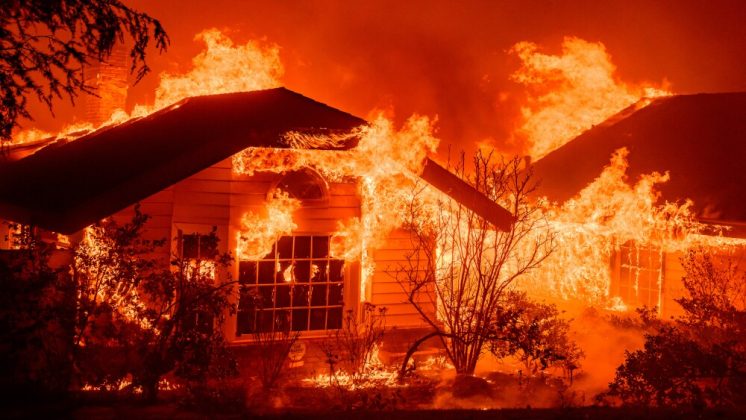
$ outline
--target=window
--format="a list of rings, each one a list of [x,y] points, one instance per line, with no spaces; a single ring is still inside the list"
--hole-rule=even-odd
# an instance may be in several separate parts
[[[329,253],[330,235],[283,236],[274,244],[272,252],[260,260],[239,261],[239,281],[241,285],[241,296],[239,304],[237,334],[247,334],[257,331],[269,331],[276,325],[289,325],[293,331],[308,331],[340,328],[342,323],[344,275],[344,260],[330,258]]]
[[[626,304],[637,307],[644,306],[660,308],[661,288],[662,284],[663,254],[660,249],[650,245],[641,245],[631,241],[621,246],[619,254],[619,275],[618,294]]]
[[[321,176],[311,169],[304,168],[300,170],[291,172],[286,175],[277,183],[276,188],[288,193],[290,197],[295,198],[304,202],[309,203],[323,201],[326,196],[326,184]]]
[[[33,234],[30,226],[6,221],[2,221],[0,224],[0,249],[15,250],[25,248],[30,244]]]
[[[185,260],[189,262],[188,267],[189,270],[199,269],[202,274],[215,279],[215,267],[214,260],[218,253],[218,240],[216,235],[195,233],[185,234],[179,229],[180,246],[179,255]]]
[[[178,233],[179,253],[185,264],[184,268],[187,279],[195,279],[195,275],[203,276],[210,279],[214,280],[216,276],[216,266],[214,261],[218,254],[218,238],[216,234],[210,234],[192,233],[186,234],[179,228]],[[214,318],[209,314],[199,310],[188,309],[188,313],[185,317],[185,328],[190,329],[206,334],[210,334],[214,326]]]

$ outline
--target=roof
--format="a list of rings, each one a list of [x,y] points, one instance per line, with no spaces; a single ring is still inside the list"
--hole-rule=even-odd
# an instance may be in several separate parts
[[[98,130],[73,141],[52,143],[29,156],[0,165],[0,217],[62,233],[72,233],[178,182],[249,147],[289,147],[282,135],[289,131],[319,134],[349,130],[368,122],[283,88],[267,90],[188,98],[149,116]],[[431,184],[494,224],[499,229],[507,230],[514,219],[509,212],[485,197],[465,182],[428,159],[422,177]],[[351,138],[336,148],[343,150],[355,147],[357,139]]]
[[[599,175],[615,150],[625,147],[629,150],[628,178],[634,182],[642,175],[657,171],[670,173],[670,181],[659,186],[662,200],[673,202],[691,199],[698,217],[723,221],[746,222],[746,172],[744,164],[746,157],[746,93],[724,93],[687,95],[659,98],[646,107],[636,110],[632,108],[589,130],[546,156],[534,164],[535,174],[541,184],[538,193],[561,203],[576,194]]]
[[[188,98],[146,117],[129,121],[117,126],[106,127],[73,141],[53,144],[23,159],[0,166],[0,216],[17,222],[31,224],[62,233],[71,233],[112,214],[248,147],[288,147],[280,138],[287,130],[316,133],[350,129],[367,122],[361,119],[283,88],[267,90]],[[342,150],[355,146],[354,140],[343,145]]]

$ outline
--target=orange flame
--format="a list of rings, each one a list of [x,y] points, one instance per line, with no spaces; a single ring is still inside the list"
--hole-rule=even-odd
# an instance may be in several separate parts
[[[12,143],[16,144],[32,142],[52,137],[74,139],[102,127],[121,123],[133,118],[139,118],[164,108],[187,97],[273,88],[280,85],[279,80],[283,73],[283,68],[279,56],[279,46],[272,44],[264,45],[256,41],[250,41],[242,45],[235,45],[232,40],[213,27],[198,34],[194,37],[205,44],[205,49],[192,59],[192,70],[184,74],[160,73],[160,86],[156,89],[155,102],[149,105],[136,105],[130,114],[120,109],[114,112],[108,120],[97,127],[89,123],[79,123],[68,125],[55,135],[35,129],[24,130],[14,135]]]
[[[309,167],[313,168],[329,181],[340,181],[346,179],[360,179],[361,211],[362,216],[341,222],[332,238],[331,252],[334,257],[349,260],[360,260],[362,266],[361,299],[365,300],[370,293],[370,279],[375,266],[369,255],[371,250],[383,244],[391,232],[402,225],[416,180],[426,156],[436,150],[439,141],[433,134],[433,122],[426,117],[416,115],[409,118],[400,130],[396,130],[392,122],[380,115],[370,125],[357,128],[351,133],[360,139],[357,147],[348,151],[338,151],[249,148],[233,157],[233,171],[238,174],[251,175],[262,170],[278,173]],[[336,142],[335,138],[303,138],[293,134],[292,139],[296,145],[317,145],[321,142]]]
[[[279,236],[291,233],[298,226],[293,222],[292,213],[301,206],[299,201],[288,196],[288,194],[280,190],[275,190],[271,198],[267,203],[264,214],[248,212],[243,215],[241,222],[241,229],[236,233],[237,245],[236,253],[240,259],[256,259],[261,258],[270,253],[273,245]]]
[[[565,299],[574,299],[616,310],[627,310],[626,305],[617,297],[611,295],[611,270],[610,261],[612,254],[628,241],[652,246],[661,252],[677,252],[696,245],[715,247],[746,245],[746,240],[721,237],[722,228],[704,225],[698,222],[692,210],[692,202],[658,204],[659,194],[657,186],[669,180],[669,175],[656,172],[642,176],[635,184],[628,183],[626,172],[628,151],[623,148],[612,154],[611,160],[598,177],[575,196],[563,204],[550,206],[547,216],[550,221],[550,227],[556,232],[557,248],[534,275],[528,288],[537,293],[550,293]]]
[[[672,94],[663,88],[650,85],[633,85],[622,82],[614,75],[616,68],[602,43],[593,43],[574,37],[564,37],[561,56],[541,53],[537,44],[525,41],[515,44],[510,51],[521,60],[522,65],[512,76],[512,80],[529,88],[528,103],[522,109],[524,121],[517,134],[528,142],[528,152],[534,160],[539,159],[593,126],[600,123],[643,98],[666,96]]]

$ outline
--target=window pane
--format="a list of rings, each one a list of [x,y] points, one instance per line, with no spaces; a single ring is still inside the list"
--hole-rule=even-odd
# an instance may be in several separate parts
[[[342,284],[333,284],[329,286],[329,300],[328,305],[343,305],[343,288]]]
[[[241,261],[239,264],[239,282],[243,284],[255,284],[257,280],[257,261]]]
[[[343,281],[344,277],[344,261],[340,260],[331,260],[329,270],[329,282],[339,282]]]
[[[336,308],[330,308],[328,311],[328,320],[327,329],[337,329],[341,328],[342,324],[342,307]]]
[[[263,310],[257,312],[257,330],[264,332],[272,331],[273,325],[273,310]]]
[[[273,308],[274,296],[274,286],[264,286],[259,288],[259,293],[260,299],[258,305],[262,308]]]
[[[309,309],[294,309],[292,313],[292,329],[295,331],[303,331],[308,329],[308,321]]]
[[[291,286],[287,285],[278,285],[276,288],[275,307],[277,308],[290,307],[290,300]]]
[[[293,307],[305,307],[309,305],[309,295],[310,287],[306,285],[297,285],[293,287]]]
[[[276,266],[277,270],[275,274],[276,279],[276,283],[280,284],[287,283],[291,283],[293,280],[293,269],[291,261],[280,261]]]
[[[307,236],[295,236],[295,243],[294,258],[310,258],[311,252],[311,237]]]
[[[277,310],[274,314],[274,326],[275,330],[280,331],[285,331],[290,329],[290,310]]]
[[[295,278],[295,282],[300,283],[307,283],[310,281],[311,265],[311,261],[297,261],[294,268]]]
[[[314,264],[319,268],[316,270],[316,275],[312,278],[312,282],[326,282],[328,278],[328,265],[326,261],[314,261]]]
[[[326,236],[314,236],[313,239],[313,258],[324,258],[328,256],[329,252],[329,238]]]
[[[253,332],[255,316],[254,317],[255,311],[253,310],[247,310],[243,311],[239,311],[237,315],[237,334],[247,334]]]
[[[310,330],[321,330],[325,329],[325,323],[326,309],[311,309]]]
[[[259,275],[258,279],[260,284],[273,284],[275,275],[275,261],[259,261]]]
[[[277,246],[278,254],[277,259],[291,259],[292,255],[293,237],[291,236],[284,236],[279,239]]]
[[[311,306],[326,306],[327,285],[314,285],[312,288],[312,299]]]

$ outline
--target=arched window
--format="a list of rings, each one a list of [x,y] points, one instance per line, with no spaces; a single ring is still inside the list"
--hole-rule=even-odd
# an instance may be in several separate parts
[[[327,185],[323,178],[316,172],[308,168],[304,168],[300,170],[287,173],[277,184],[276,188],[286,192],[292,197],[305,202],[316,202],[325,200],[327,197]]]

